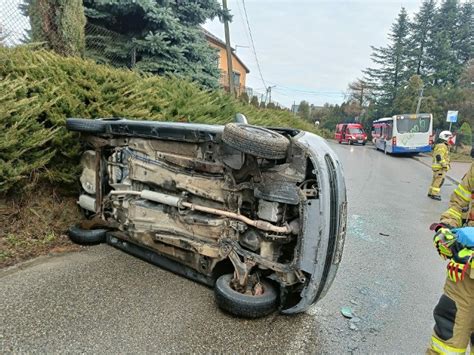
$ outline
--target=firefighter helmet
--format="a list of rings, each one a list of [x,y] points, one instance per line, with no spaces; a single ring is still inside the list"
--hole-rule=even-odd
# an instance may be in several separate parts
[[[439,139],[440,139],[447,142],[453,137],[453,135],[450,131],[446,130],[444,131],[442,131],[439,135]]]

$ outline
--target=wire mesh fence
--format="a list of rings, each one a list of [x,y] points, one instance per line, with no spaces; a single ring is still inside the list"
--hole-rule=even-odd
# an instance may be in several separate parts
[[[0,43],[9,46],[14,46],[26,42],[31,28],[28,16],[25,15],[22,9],[25,5],[24,1],[20,0],[2,0],[2,4],[0,7]]]
[[[87,22],[85,27],[86,41],[86,47],[85,52],[87,57],[94,59],[98,62],[104,64],[110,64],[119,67],[124,67],[133,68],[136,63],[136,50],[134,44],[122,35],[91,23]]]
[[[136,62],[136,54],[133,43],[120,34],[89,22],[86,17],[77,18],[84,21],[84,38],[79,38],[73,33],[65,37],[66,43],[61,44],[59,38],[54,38],[54,34],[63,20],[59,17],[53,6],[48,6],[47,2],[23,0],[1,0],[0,13],[0,44],[11,47],[29,43],[37,43],[47,48],[53,46],[55,51],[66,55],[81,55],[95,60],[100,63],[112,65],[118,67],[125,67],[132,68]],[[75,45],[75,40],[84,42]],[[79,47],[79,51],[74,51],[75,47]]]
[[[69,56],[79,56],[94,60],[99,63],[122,68],[134,68],[140,59],[140,55],[136,48],[136,40],[98,25],[93,16],[90,18],[86,17],[80,0],[67,0],[82,7],[72,14],[68,13],[68,18],[64,19],[64,13],[58,10],[57,2],[44,0],[0,0],[0,45],[12,47],[24,44],[32,43],[53,50],[58,53]],[[236,95],[245,101],[259,107],[286,108],[270,98],[267,91],[263,94],[245,86],[245,81],[238,81],[235,88]],[[230,92],[226,72],[222,71],[222,76],[219,82],[223,89]],[[67,26],[72,21],[76,21],[74,26]],[[77,31],[78,27],[82,31]]]

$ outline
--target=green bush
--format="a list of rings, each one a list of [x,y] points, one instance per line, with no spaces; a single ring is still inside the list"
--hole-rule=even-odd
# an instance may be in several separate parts
[[[458,132],[461,144],[469,146],[472,144],[472,131],[471,127],[468,122],[464,122],[461,126]]]
[[[45,177],[52,182],[71,183],[77,180],[77,164],[81,149],[77,135],[66,130],[64,126],[66,117],[98,118],[115,116],[136,119],[224,124],[231,121],[237,112],[245,114],[253,124],[271,126],[289,127],[311,131],[315,131],[315,127],[285,111],[265,110],[243,103],[221,91],[204,91],[193,83],[174,78],[151,76],[127,70],[116,69],[74,57],[63,57],[44,50],[34,50],[30,47],[5,48],[0,46],[0,193],[5,193],[13,187]]]

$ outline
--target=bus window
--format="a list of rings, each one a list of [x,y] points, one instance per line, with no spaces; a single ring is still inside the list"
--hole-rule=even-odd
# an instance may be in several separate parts
[[[430,117],[422,116],[423,117],[418,116],[416,119],[406,118],[397,118],[397,129],[398,133],[416,133],[420,132],[424,133],[428,132],[430,125]]]

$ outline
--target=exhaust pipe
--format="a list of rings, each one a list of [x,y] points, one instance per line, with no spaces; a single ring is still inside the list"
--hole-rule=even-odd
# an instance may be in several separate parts
[[[266,221],[260,220],[253,220],[245,216],[235,213],[219,209],[212,208],[194,204],[184,201],[181,198],[161,193],[148,190],[136,191],[110,191],[110,195],[135,195],[148,200],[178,208],[186,208],[202,212],[208,213],[239,220],[258,229],[271,232],[289,234],[289,233],[298,234],[299,227],[294,222],[290,225],[280,226],[276,226]]]

